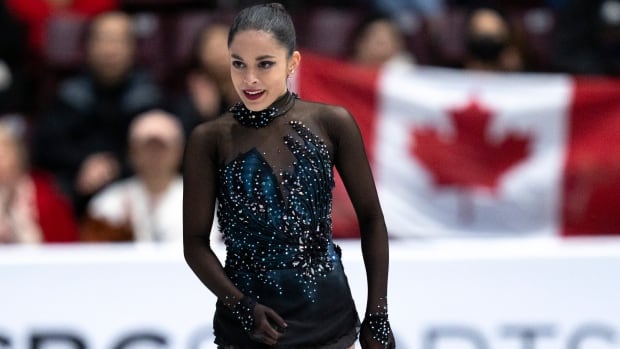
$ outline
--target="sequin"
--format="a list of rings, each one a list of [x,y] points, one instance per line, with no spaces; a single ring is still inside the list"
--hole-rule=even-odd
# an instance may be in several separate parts
[[[239,322],[246,333],[251,333],[254,328],[254,317],[253,313],[256,302],[252,298],[248,297],[238,300],[233,297],[226,297],[224,300],[224,304],[231,309],[232,313]]]
[[[299,97],[295,93],[291,93],[287,91],[287,93],[274,102],[270,107],[260,111],[252,111],[246,108],[244,104],[240,102],[233,105],[229,110],[233,113],[233,117],[241,124],[247,127],[252,127],[257,129],[265,127],[271,123],[276,117],[285,114],[294,105],[293,101]]]
[[[376,313],[367,315],[369,325],[371,333],[373,338],[380,343],[386,348],[389,342],[389,337],[391,333],[391,328],[389,322],[387,313]]]
[[[298,285],[309,299],[315,299],[317,281],[334,269],[333,262],[338,259],[339,250],[334,246],[331,235],[332,227],[331,213],[332,191],[334,184],[331,158],[325,143],[300,121],[288,121],[293,133],[283,137],[282,141],[295,159],[291,168],[285,171],[274,171],[265,159],[264,155],[254,148],[242,154],[219,170],[218,219],[227,249],[226,268],[234,283],[246,294],[253,295],[254,290],[243,285],[253,285],[258,282],[276,289],[282,294],[286,289],[279,283],[278,270],[295,269]]]
[[[378,299],[379,303],[376,306],[376,312],[368,314],[367,315],[368,322],[370,329],[373,340],[374,339],[380,343],[387,349],[391,332],[391,327],[388,319],[387,298],[382,297]]]

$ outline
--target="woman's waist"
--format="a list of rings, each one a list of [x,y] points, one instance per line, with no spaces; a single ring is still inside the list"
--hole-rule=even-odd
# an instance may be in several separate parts
[[[333,263],[340,262],[341,254],[340,247],[330,238],[320,242],[316,241],[307,244],[301,243],[254,243],[247,241],[240,244],[226,243],[226,268],[241,272],[253,272],[262,273],[272,270],[284,270],[289,269],[293,270],[313,268],[321,269],[326,267],[330,267]]]
[[[285,314],[314,305],[322,307],[334,299],[344,299],[352,297],[347,278],[341,263],[338,261],[333,263],[331,268],[325,269],[320,273],[315,269],[316,273],[310,277],[298,268],[277,269],[264,272],[255,272],[244,270],[228,269],[226,273],[237,288],[245,295],[253,298],[260,303],[265,304]]]

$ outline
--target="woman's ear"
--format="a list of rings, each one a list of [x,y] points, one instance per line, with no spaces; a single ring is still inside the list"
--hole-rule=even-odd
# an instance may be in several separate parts
[[[293,74],[295,72],[299,65],[301,59],[301,55],[299,51],[294,51],[291,56],[289,60],[289,69],[288,74],[289,76]]]

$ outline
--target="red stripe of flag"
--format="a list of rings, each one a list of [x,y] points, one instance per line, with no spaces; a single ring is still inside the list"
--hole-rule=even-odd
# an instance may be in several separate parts
[[[351,113],[358,123],[369,159],[372,163],[374,152],[374,134],[377,111],[378,76],[380,72],[376,69],[371,69],[350,64],[344,61],[323,57],[303,51],[298,78],[298,92],[303,99],[324,103],[343,106]],[[359,236],[359,229],[354,211],[340,178],[336,172],[333,206],[332,210],[333,234],[335,238],[351,238]]]
[[[616,79],[589,77],[575,78],[569,121],[569,134],[566,146],[567,151],[564,174],[562,218],[562,231],[564,235],[581,235],[620,234],[620,81]]]
[[[308,100],[343,106],[354,116],[360,128],[365,144],[368,155],[372,162],[374,133],[377,111],[377,100],[379,70],[358,66],[339,60],[322,57],[315,54],[304,52],[302,56],[298,85],[299,92],[301,97]]]

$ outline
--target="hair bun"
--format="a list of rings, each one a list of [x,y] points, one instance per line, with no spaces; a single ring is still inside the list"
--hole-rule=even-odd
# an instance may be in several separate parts
[[[264,31],[273,35],[276,40],[288,51],[289,56],[294,52],[296,45],[296,35],[294,25],[290,15],[281,3],[274,2],[274,3],[259,4],[244,8],[234,18],[231,25],[228,37],[228,45],[230,46],[235,36],[239,31],[248,30],[253,30]]]
[[[267,5],[268,7],[272,7],[272,8],[284,11],[286,11],[285,7],[280,3],[275,2]]]

